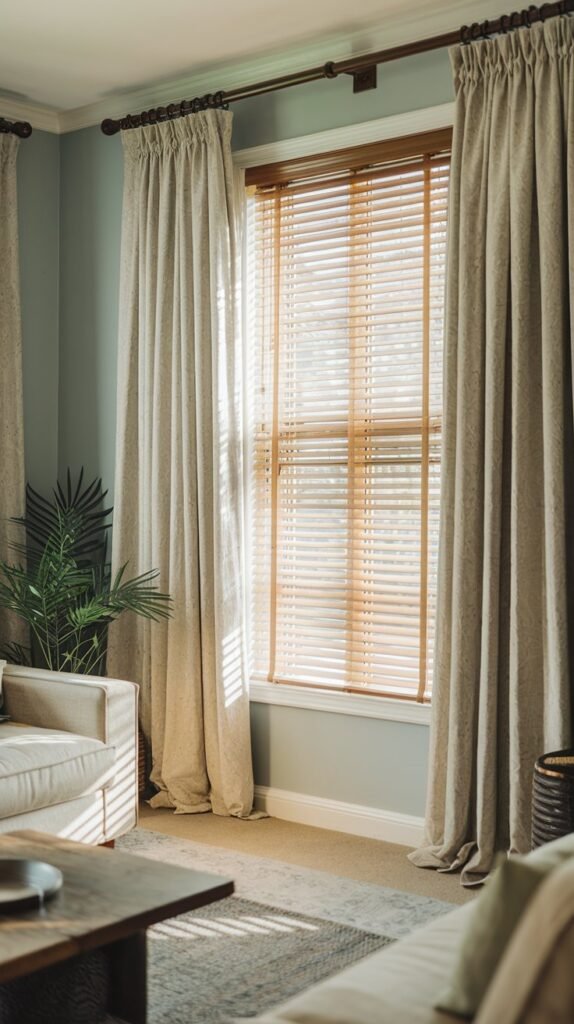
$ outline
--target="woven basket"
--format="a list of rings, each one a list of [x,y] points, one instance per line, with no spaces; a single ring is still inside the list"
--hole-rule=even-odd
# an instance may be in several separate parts
[[[537,847],[574,831],[574,748],[545,754],[536,761],[534,770],[532,808],[532,849]]]

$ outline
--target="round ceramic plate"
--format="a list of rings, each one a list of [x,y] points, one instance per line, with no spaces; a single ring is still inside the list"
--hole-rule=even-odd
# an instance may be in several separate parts
[[[60,870],[47,863],[28,859],[8,859],[0,858],[0,915],[12,910],[21,910],[39,907],[45,900],[55,895],[63,884],[63,876]]]

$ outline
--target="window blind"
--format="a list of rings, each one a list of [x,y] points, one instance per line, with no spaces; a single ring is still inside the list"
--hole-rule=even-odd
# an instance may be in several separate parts
[[[264,168],[249,200],[249,320],[252,433],[252,646],[254,675],[271,681],[363,691],[420,700],[430,698],[434,637],[439,511],[443,309],[450,134],[443,132],[393,143],[390,155],[383,145],[349,152],[343,168],[341,158],[305,168],[298,162],[298,177],[288,180],[292,170]]]

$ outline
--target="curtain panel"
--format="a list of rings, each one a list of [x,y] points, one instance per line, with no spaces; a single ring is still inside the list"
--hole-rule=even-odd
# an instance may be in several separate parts
[[[13,556],[10,551],[10,541],[20,539],[10,521],[10,517],[22,515],[25,508],[25,478],[23,410],[22,357],[19,268],[19,250],[17,208],[17,177],[16,170],[19,139],[11,134],[0,132],[0,398],[0,558],[11,560]],[[3,641],[26,642],[26,631],[16,618],[2,609],[0,616],[0,637]]]
[[[230,149],[232,115],[225,111],[209,111],[123,134],[125,171],[120,300],[117,454],[113,561],[116,568],[128,561],[131,573],[159,568],[161,588],[173,595],[174,618],[157,624],[126,615],[112,630],[109,665],[113,674],[133,679],[141,684],[141,721],[152,748],[152,780],[158,791],[151,805],[171,807],[180,813],[212,810],[219,814],[250,816],[253,799],[244,615],[244,571],[242,563],[242,356],[238,304],[240,280],[237,184]]]
[[[532,771],[536,756],[571,743],[572,644],[574,636],[574,436],[572,390],[572,298],[574,274],[574,21],[558,18],[498,38],[452,49],[456,104],[452,165],[446,307],[444,437],[437,650],[425,842],[411,857],[419,866],[462,870],[465,883],[490,870],[495,851],[524,852],[530,847]]]

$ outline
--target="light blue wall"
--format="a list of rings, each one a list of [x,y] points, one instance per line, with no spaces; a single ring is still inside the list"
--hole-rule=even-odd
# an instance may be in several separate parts
[[[122,158],[120,137],[105,138],[96,127],[62,137],[60,148],[60,316],[58,457],[60,469],[85,465],[90,474],[101,473],[105,486],[113,487],[116,371],[116,344],[122,189]],[[423,814],[427,775],[428,728],[421,726],[290,708],[252,704],[252,731],[256,782],[263,785],[415,815]],[[238,149],[322,131],[451,101],[452,90],[448,56],[443,50],[380,67],[378,90],[354,97],[350,77],[331,82],[323,81],[239,103],[234,107],[234,147]],[[38,461],[38,447],[30,457]]]
[[[60,140],[58,136],[38,131],[20,143],[17,162],[23,357],[25,448],[26,454],[26,477],[37,489],[47,490],[54,484],[57,475],[58,443],[59,340],[58,335],[59,291],[59,180]]]
[[[83,464],[89,477],[101,474],[105,487],[113,487],[116,391],[116,367],[119,269],[122,195],[122,153],[120,138],[107,139],[97,127],[63,136],[61,140],[61,166],[60,345],[59,466],[61,474],[68,467],[77,471]]]
[[[427,726],[402,723],[294,708],[252,703],[251,708],[252,737],[255,779],[258,784],[303,794],[418,816],[424,813],[429,731]]]

